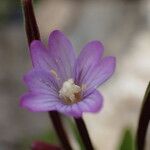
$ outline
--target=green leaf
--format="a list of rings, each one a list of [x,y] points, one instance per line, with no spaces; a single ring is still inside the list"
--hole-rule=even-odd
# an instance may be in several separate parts
[[[124,129],[126,130],[124,131],[122,139],[119,147],[118,150],[135,150],[134,143],[133,135],[132,134],[131,129],[127,128],[128,129]]]

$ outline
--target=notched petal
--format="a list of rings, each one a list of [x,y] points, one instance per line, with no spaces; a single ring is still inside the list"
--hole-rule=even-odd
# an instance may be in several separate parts
[[[24,77],[23,79],[25,83],[32,92],[45,93],[45,94],[56,95],[57,97],[58,93],[58,88],[59,88],[57,83],[55,79],[50,73],[43,70],[32,69],[32,70],[27,73]]]
[[[78,84],[81,84],[84,77],[86,77],[86,75],[93,67],[94,66],[100,61],[103,54],[104,48],[102,44],[100,43],[102,42],[97,41],[94,41],[90,42],[84,47],[79,56],[77,59],[76,63],[75,64],[74,73],[76,82],[78,82]]]
[[[56,109],[55,107],[59,102],[59,101],[56,97],[48,95],[33,93],[29,93],[31,92],[27,93],[21,97],[20,104],[21,107],[26,108],[31,111],[36,112],[40,112],[51,111]]]
[[[71,43],[67,37],[61,32],[58,30],[56,30],[52,32],[49,37],[48,48],[49,54],[52,58],[53,63],[55,64],[55,68],[56,70],[64,81],[72,77],[72,72],[75,61],[76,58],[74,49]]]

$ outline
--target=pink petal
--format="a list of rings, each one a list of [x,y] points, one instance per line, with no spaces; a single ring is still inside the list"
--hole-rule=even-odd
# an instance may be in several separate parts
[[[43,70],[33,69],[31,71],[27,73],[24,77],[24,81],[27,86],[28,86],[29,90],[33,92],[53,95],[58,96],[58,88],[59,88],[57,83],[55,79],[50,73]]]
[[[101,58],[103,51],[103,47],[99,42],[93,41],[95,42],[88,43],[82,51],[77,60],[76,63],[74,71],[75,79],[76,84],[80,85],[84,85],[87,89],[86,90],[90,88],[96,88],[101,84],[107,80],[113,73],[115,69],[116,65],[116,61],[115,57],[109,56],[110,57]]]
[[[88,88],[96,88],[111,77],[115,70],[116,66],[116,59],[114,57],[110,56],[108,57],[106,57],[101,60],[103,61],[101,61],[91,69],[92,70],[88,72],[82,81],[84,83],[85,83]]]
[[[35,68],[42,69],[47,71],[51,71],[49,70],[54,68],[54,66],[52,66],[51,59],[49,55],[48,56],[48,51],[46,47],[44,46],[42,42],[38,40],[35,40],[31,43],[30,48],[31,54],[33,65]]]
[[[73,47],[71,43],[63,33],[58,30],[54,30],[50,35],[49,40],[49,53],[51,57],[53,62],[55,65],[56,71],[60,73],[60,77],[64,79],[62,80],[67,80],[67,79],[72,77],[72,72],[76,57],[75,58],[75,53]]]
[[[37,112],[49,111],[56,110],[56,106],[59,105],[60,100],[56,97],[51,95],[52,96],[44,94],[30,93],[28,93],[23,96],[21,98],[20,106],[28,109],[31,111],[36,111],[34,112],[39,111]]]
[[[58,110],[57,108],[58,111],[67,115],[75,117],[81,117],[84,112],[90,112],[94,113],[99,111],[102,107],[103,103],[103,98],[100,93],[96,90],[94,90],[91,94],[86,97],[81,101],[77,103],[70,105],[65,105],[61,104],[59,108]]]
[[[77,84],[80,84],[84,77],[86,77],[86,75],[93,67],[94,66],[99,62],[103,54],[104,49],[102,44],[98,41],[94,41],[90,42],[84,47],[79,56],[76,62],[75,69],[75,82],[76,80]]]

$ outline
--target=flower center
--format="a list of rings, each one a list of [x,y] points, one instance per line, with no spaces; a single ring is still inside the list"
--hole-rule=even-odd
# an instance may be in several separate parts
[[[79,101],[80,101],[81,97],[81,87],[75,84],[73,79],[68,79],[68,80],[64,82],[62,87],[59,92],[59,97],[63,99],[65,103],[70,104],[75,103]]]

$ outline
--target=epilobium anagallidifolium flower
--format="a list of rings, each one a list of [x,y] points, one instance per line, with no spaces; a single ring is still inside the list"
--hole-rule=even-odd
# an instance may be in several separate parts
[[[111,56],[106,57],[102,58],[104,50],[103,45],[98,41],[93,41],[88,43],[82,50],[79,56],[76,58],[75,50],[70,42],[64,34],[58,30],[54,30],[50,35],[47,48],[45,47],[41,41],[36,40],[31,43],[30,49],[32,58],[33,66],[34,66],[32,70],[24,76],[24,81],[27,86],[29,90],[21,99],[21,106],[27,108],[32,111],[50,111],[55,110],[70,116],[79,117],[85,112],[95,112],[99,111],[102,107],[103,101],[102,95],[96,89],[100,85],[108,79],[113,73],[115,69],[115,58]]]

